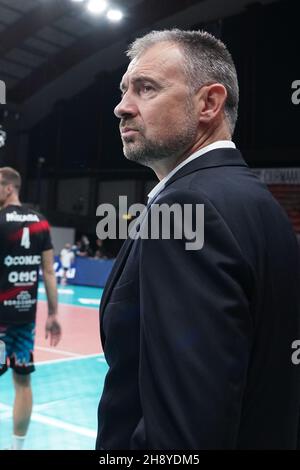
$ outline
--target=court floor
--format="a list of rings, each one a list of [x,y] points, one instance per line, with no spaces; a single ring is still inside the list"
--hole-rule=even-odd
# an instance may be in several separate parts
[[[105,377],[107,366],[103,355],[99,337],[99,327],[98,308],[103,289],[87,287],[71,286],[59,287],[59,311],[63,332],[62,340],[56,348],[50,347],[44,336],[44,327],[47,311],[47,307],[44,287],[41,283],[39,290],[38,316],[35,352],[36,370],[32,375],[32,383],[34,402],[32,417],[25,448],[39,450],[88,450],[94,448],[97,428],[97,408]],[[5,375],[0,378],[0,449],[9,447],[12,429],[12,416],[13,390],[10,370]]]

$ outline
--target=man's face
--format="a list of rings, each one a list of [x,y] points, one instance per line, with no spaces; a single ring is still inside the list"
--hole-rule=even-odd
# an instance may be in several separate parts
[[[177,159],[184,155],[193,145],[196,139],[198,130],[198,122],[194,102],[183,69],[183,55],[179,48],[173,44],[164,42],[154,45],[138,58],[130,63],[121,83],[122,99],[115,109],[116,116],[120,118],[120,129],[124,154],[130,160],[151,166],[151,163],[167,158]]]

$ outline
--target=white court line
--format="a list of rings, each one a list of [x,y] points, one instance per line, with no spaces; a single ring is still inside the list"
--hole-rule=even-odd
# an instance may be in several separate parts
[[[59,403],[61,403],[65,402],[65,399],[60,399],[62,400],[57,400],[49,402],[34,406],[35,411],[38,412],[48,409]],[[12,407],[0,403],[0,418],[1,420],[12,417]],[[1,408],[3,411],[3,413],[1,413]]]
[[[75,357],[82,356],[79,354],[70,352],[63,350],[51,348],[35,346],[37,347],[34,348],[42,351],[46,351],[47,352],[60,354],[68,356]]]
[[[78,301],[82,304],[89,305],[93,305],[98,307],[100,304],[100,299],[83,298],[79,298]]]
[[[50,426],[58,428],[92,438],[96,438],[97,433],[93,430],[84,427],[78,426],[59,420],[55,418],[47,417],[35,412],[33,412],[31,416],[31,420],[37,422]],[[0,403],[0,411],[2,410],[6,412],[5,415],[9,412],[11,413],[12,408],[4,404]],[[3,420],[3,415],[2,418]]]
[[[44,424],[69,431],[85,436],[93,438],[96,438],[97,434],[96,431],[86,428],[70,424],[63,421],[57,419],[44,416],[34,412],[31,417],[32,421],[38,422]]]
[[[42,410],[48,409],[54,406],[55,405],[60,404],[65,402],[66,400],[65,398],[61,398],[63,399],[55,400],[41,404],[34,405],[34,410],[37,412],[44,411]]]
[[[6,411],[11,410],[12,408],[11,406],[3,404],[4,403],[0,403],[0,412],[1,410]]]
[[[1,420],[8,418],[11,418],[12,414],[12,407],[9,406],[4,404],[0,403],[0,416]],[[2,415],[1,411],[5,412]]]
[[[70,361],[81,360],[98,357],[101,357],[101,355],[104,359],[104,354],[102,353],[97,353],[99,354],[84,355],[75,357],[71,357],[51,360],[46,361],[36,362],[35,365],[40,367],[41,366],[45,365],[58,363]]]
[[[75,293],[74,290],[70,289],[67,289],[59,288],[57,289],[58,293],[68,295],[72,294],[73,295]],[[45,294],[46,293],[46,289],[44,287],[40,287],[39,289],[38,287],[38,292],[41,293]]]
[[[97,298],[83,297],[79,298],[78,299],[79,303],[85,305],[89,305],[98,307],[100,306],[101,298]],[[70,289],[64,289],[58,288],[57,290],[59,294],[64,295],[68,295],[72,294],[73,295],[75,293],[74,290]],[[37,292],[45,294],[46,292],[45,288],[39,288]],[[39,300],[44,300],[42,299],[41,299]],[[62,303],[60,302],[59,302],[60,304]]]

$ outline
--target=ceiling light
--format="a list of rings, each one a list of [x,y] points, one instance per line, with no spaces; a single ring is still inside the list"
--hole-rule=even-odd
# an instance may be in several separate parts
[[[89,0],[87,7],[90,12],[96,14],[101,14],[107,7],[107,2],[104,0]]]
[[[114,9],[110,9],[107,13],[107,17],[110,21],[114,21],[115,22],[119,21],[123,18],[123,14],[120,10]]]

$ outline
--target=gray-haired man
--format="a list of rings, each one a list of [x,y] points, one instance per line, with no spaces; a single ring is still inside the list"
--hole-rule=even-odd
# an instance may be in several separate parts
[[[296,448],[300,394],[299,371],[291,362],[292,342],[299,337],[299,262],[296,240],[287,217],[262,183],[254,176],[231,140],[237,116],[238,100],[238,83],[233,61],[224,44],[206,32],[173,30],[153,32],[134,42],[128,53],[131,61],[121,83],[122,99],[114,112],[118,116],[125,157],[153,168],[160,181],[150,194],[147,216],[150,220],[152,204],[189,204],[195,212],[197,205],[204,204],[204,246],[199,250],[187,251],[185,239],[139,238],[125,242],[107,284],[101,303],[101,338],[109,367],[99,407],[98,449],[185,449]]]

